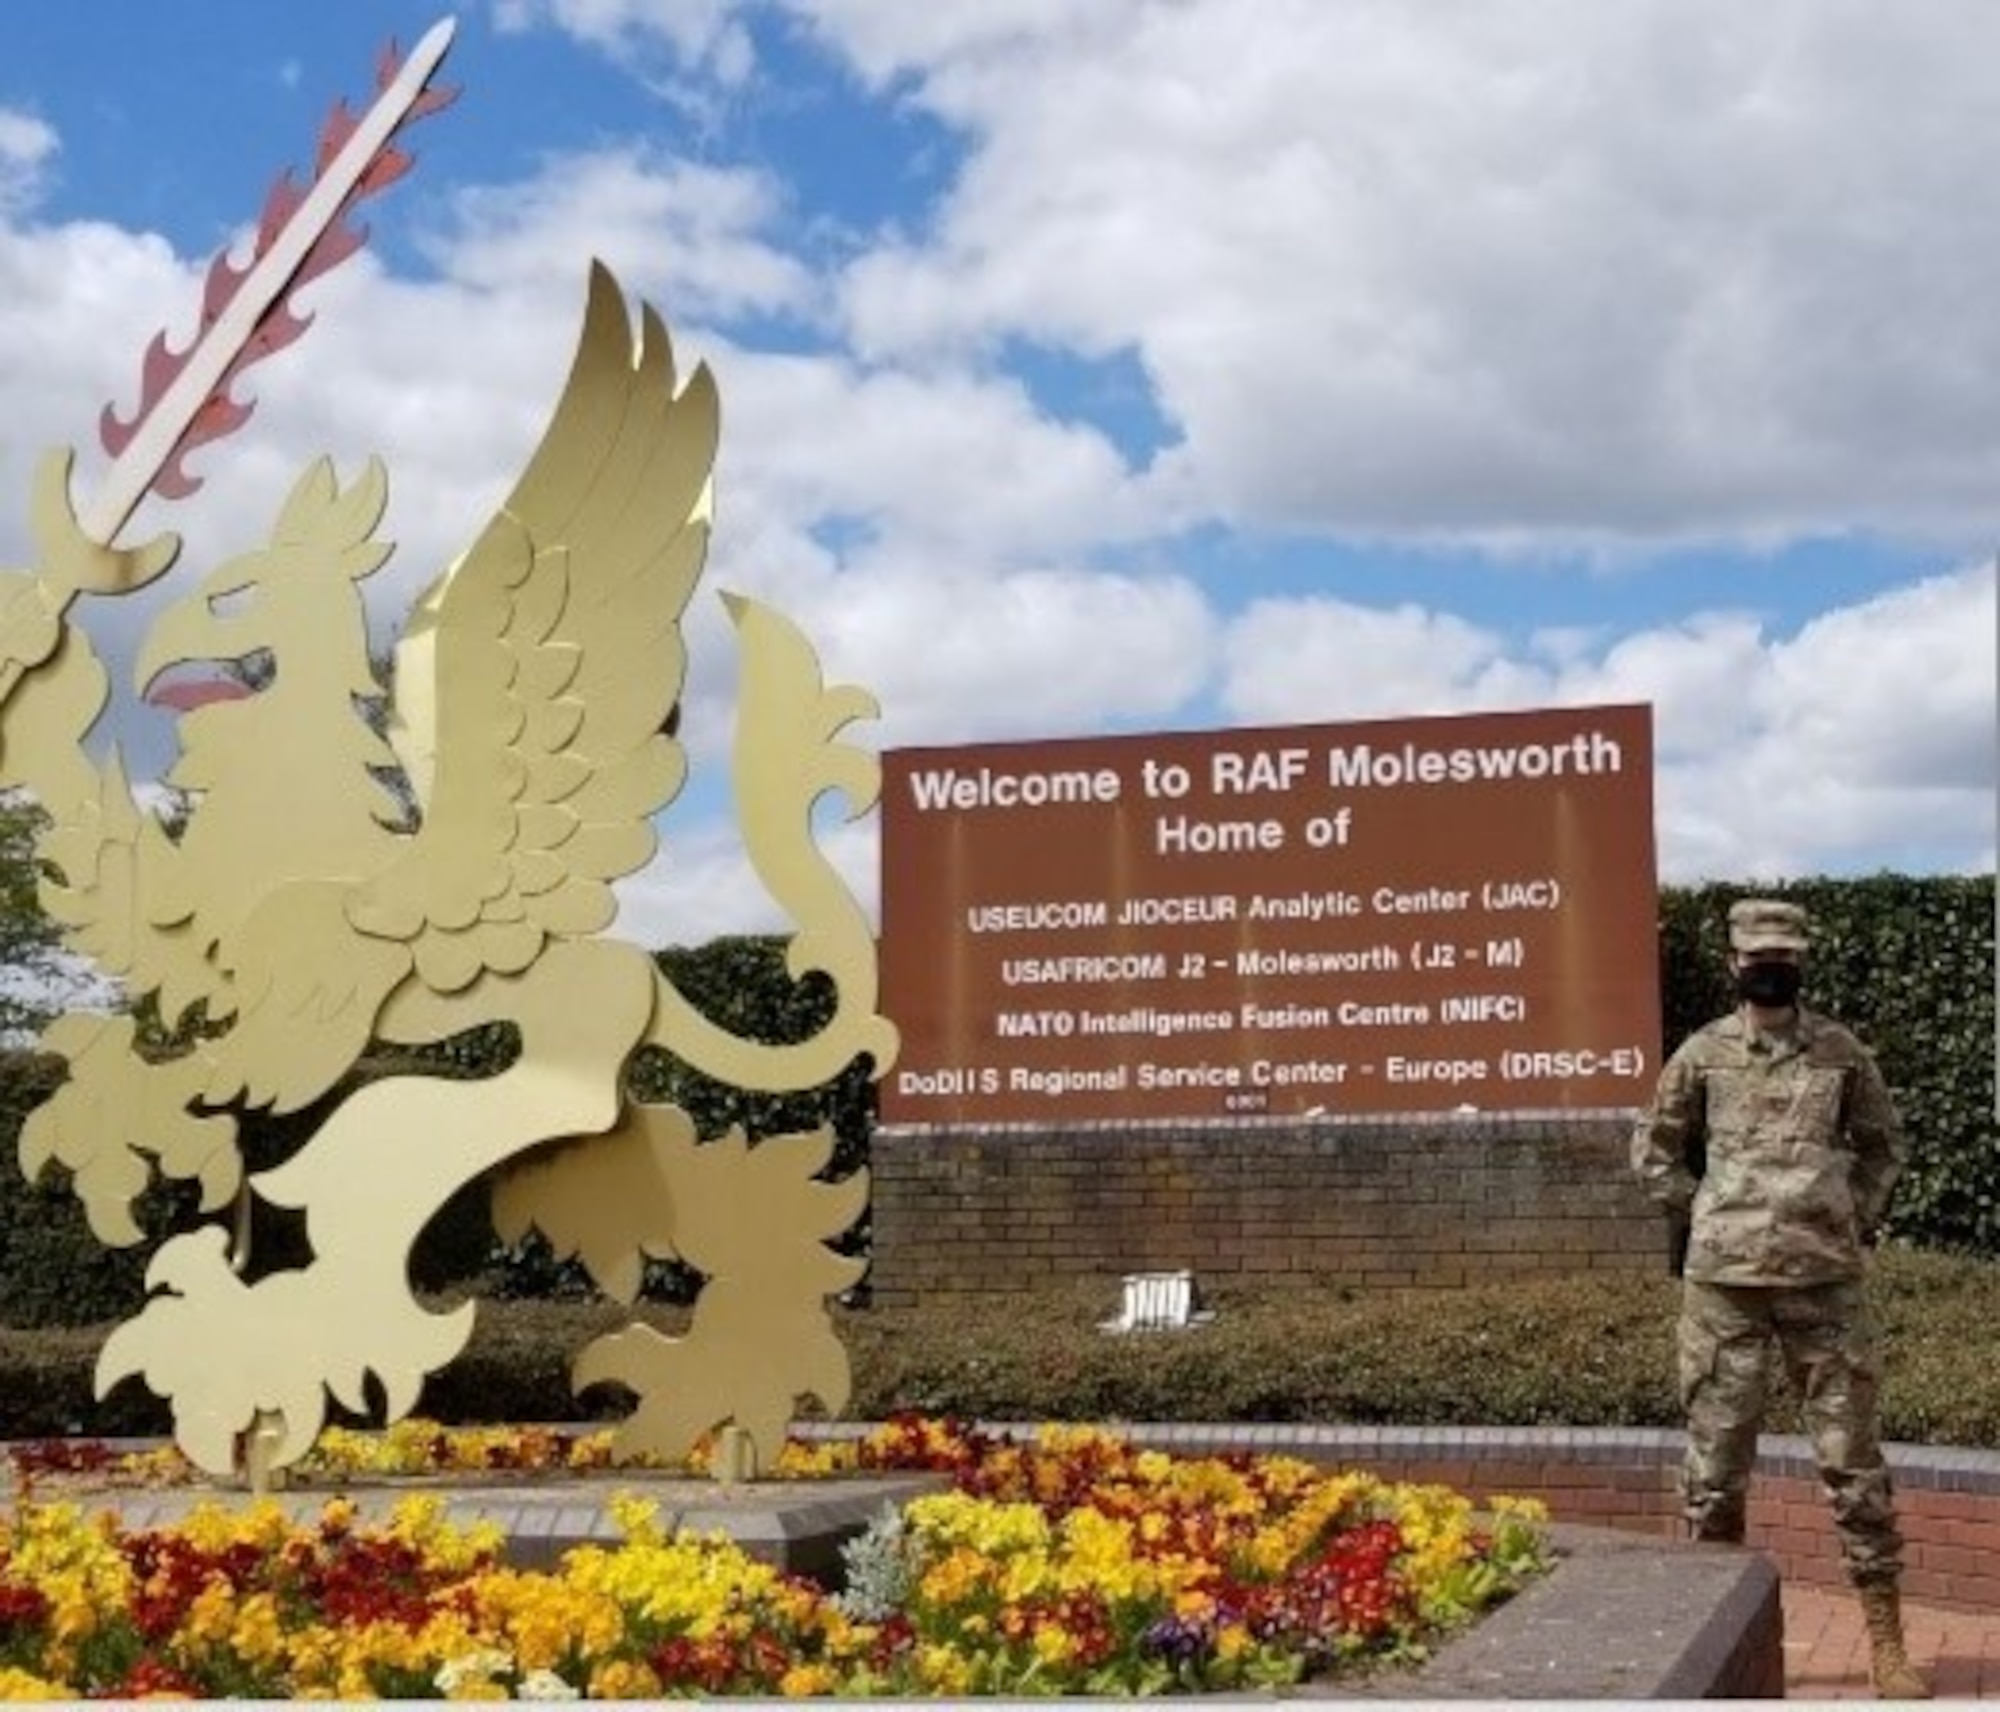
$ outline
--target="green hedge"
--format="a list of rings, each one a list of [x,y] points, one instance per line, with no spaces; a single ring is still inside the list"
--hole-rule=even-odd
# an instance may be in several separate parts
[[[1683,1421],[1673,1385],[1676,1284],[1651,1273],[1494,1283],[1418,1297],[1352,1289],[1331,1278],[1264,1292],[1220,1286],[1210,1298],[1214,1321],[1182,1333],[1113,1337],[1097,1325],[1116,1306],[1114,1285],[1049,1289],[1009,1298],[1002,1313],[957,1299],[911,1308],[835,1311],[836,1330],[854,1371],[848,1417],[878,1420],[902,1409],[993,1420],[1345,1422],[1417,1425],[1679,1427]],[[1993,1370],[1990,1329],[2000,1311],[2000,1263],[1888,1248],[1878,1254],[1870,1292],[1884,1331],[1883,1433],[1893,1440],[2000,1449],[2000,1381]],[[628,1413],[630,1396],[608,1384],[573,1398],[566,1375],[576,1352],[624,1316],[605,1302],[484,1301],[467,1351],[425,1383],[416,1412],[449,1423],[602,1419]],[[90,1400],[90,1374],[102,1333],[90,1329],[0,1330],[0,1440],[64,1433],[157,1434],[166,1428],[166,1408],[136,1380],[123,1381],[101,1405]],[[1799,1432],[1797,1404],[1780,1382],[1768,1428]],[[670,1334],[684,1330],[687,1310],[648,1304],[641,1313]]]
[[[1892,1234],[1924,1247],[2000,1256],[2000,1127],[1995,1114],[1996,1027],[1993,878],[1881,876],[1857,879],[1818,879],[1757,887],[1736,883],[1662,889],[1660,922],[1664,1042],[1669,1051],[1699,1025],[1733,1005],[1726,964],[1726,915],[1729,903],[1748,895],[1781,897],[1805,905],[1815,922],[1805,1002],[1846,1022],[1874,1049],[1910,1134],[1911,1164],[1898,1188],[1889,1221]]]
[[[1768,886],[1725,883],[1662,890],[1660,905],[1662,1007],[1666,1048],[1730,1005],[1723,924],[1730,901],[1753,892],[1793,898],[1811,909],[1818,929],[1807,1000],[1848,1022],[1875,1048],[1911,1131],[1912,1161],[1891,1211],[1891,1233],[1916,1246],[2000,1256],[2000,1126],[1995,1123],[1994,890],[1991,879],[1883,876],[1854,880],[1819,879]],[[0,1060],[0,1323],[25,1326],[123,1318],[141,1301],[145,1250],[107,1252],[92,1239],[58,1172],[36,1188],[22,1182],[14,1143],[22,1116],[51,1091],[59,1066],[17,1053]],[[647,1053],[632,1066],[631,1086],[642,1098],[678,1100],[708,1136],[740,1123],[753,1137],[833,1123],[838,1141],[829,1176],[842,1176],[865,1163],[875,1107],[868,1065],[859,1061],[822,1088],[784,1097],[744,1093],[704,1078],[665,1054]],[[774,938],[733,937],[657,954],[661,964],[695,1004],[727,1028],[780,1043],[809,1037],[829,1013],[831,995],[824,980],[791,981]],[[574,1265],[558,1265],[538,1238],[506,1251],[495,1246],[487,1221],[487,1184],[478,1181],[452,1200],[421,1237],[411,1270],[430,1289],[468,1281],[492,1296],[539,1297],[583,1294],[588,1285]],[[510,1030],[470,1033],[416,1060],[433,1072],[479,1076],[503,1065],[516,1047]],[[276,1164],[308,1136],[324,1107],[284,1120],[246,1119],[243,1144],[253,1169]],[[191,1213],[184,1190],[156,1191],[141,1209],[150,1232],[183,1227]],[[669,1262],[650,1269],[646,1294],[659,1301],[685,1300],[700,1280]],[[257,1250],[271,1264],[291,1264],[297,1234],[281,1226],[258,1235]],[[371,1057],[356,1080],[411,1067],[410,1054]],[[845,1240],[853,1252],[867,1252],[866,1218]]]

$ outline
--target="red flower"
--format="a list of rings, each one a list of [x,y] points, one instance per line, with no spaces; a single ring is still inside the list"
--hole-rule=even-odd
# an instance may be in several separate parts
[[[139,1660],[119,1681],[92,1693],[91,1698],[134,1700],[152,1697],[206,1698],[202,1686],[169,1663],[148,1656]]]
[[[40,1590],[32,1586],[0,1580],[0,1637],[10,1631],[32,1629],[41,1625],[48,1615],[50,1607],[48,1599]]]
[[[9,1453],[17,1473],[25,1477],[41,1473],[92,1473],[102,1471],[114,1460],[114,1453],[100,1440],[43,1439],[11,1446]]]

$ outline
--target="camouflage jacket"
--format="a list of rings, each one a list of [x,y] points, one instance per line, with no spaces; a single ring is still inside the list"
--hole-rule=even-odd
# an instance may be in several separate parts
[[[1692,1227],[1684,1276],[1693,1281],[1729,1285],[1816,1284],[1856,1278],[1863,1272],[1863,1247],[1882,1222],[1906,1153],[1900,1122],[1874,1057],[1847,1028],[1802,1008],[1791,1037],[1766,1041],[1738,1013],[1718,1019],[1688,1038],[1665,1065],[1653,1103],[1636,1126],[1631,1143],[1632,1166],[1646,1194],[1670,1212],[1690,1214]],[[1705,1149],[1705,1167],[1697,1180],[1689,1158]]]

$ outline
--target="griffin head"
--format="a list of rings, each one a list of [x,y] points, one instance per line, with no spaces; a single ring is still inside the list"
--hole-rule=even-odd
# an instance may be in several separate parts
[[[356,584],[385,562],[393,547],[372,537],[387,500],[386,472],[376,459],[343,491],[328,460],[322,458],[309,467],[291,490],[267,545],[226,561],[187,596],[160,615],[133,667],[135,688],[144,701],[185,714],[279,689],[281,677],[287,699],[379,694],[368,658],[364,612]]]

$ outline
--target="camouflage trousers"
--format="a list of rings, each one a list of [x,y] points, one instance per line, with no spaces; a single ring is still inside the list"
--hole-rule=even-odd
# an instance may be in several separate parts
[[[1830,1501],[1848,1576],[1856,1586],[1893,1582],[1900,1572],[1902,1540],[1895,1522],[1891,1481],[1879,1444],[1876,1421],[1879,1374],[1874,1328],[1859,1281],[1804,1287],[1741,1287],[1685,1282],[1678,1334],[1679,1381],[1689,1434],[1683,1478],[1684,1512],[1696,1539],[1741,1541],[1747,1492],[1775,1347],[1801,1400],[1821,1479]]]

